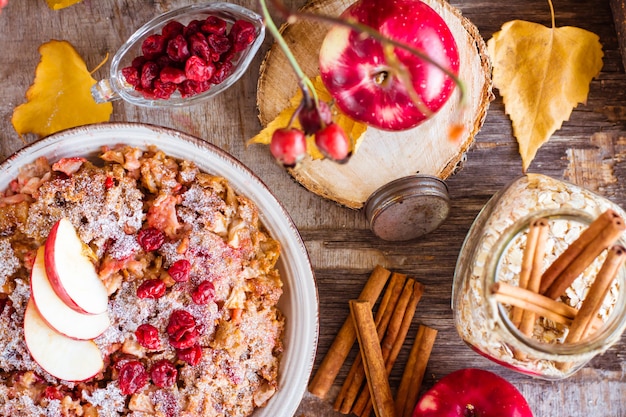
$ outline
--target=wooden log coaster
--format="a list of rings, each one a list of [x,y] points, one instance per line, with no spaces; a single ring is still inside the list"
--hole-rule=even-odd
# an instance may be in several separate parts
[[[314,193],[353,209],[361,209],[373,192],[393,180],[417,173],[435,176],[443,180],[455,172],[483,123],[490,103],[493,99],[491,79],[491,65],[487,55],[486,45],[477,28],[455,8],[443,0],[423,0],[444,18],[457,42],[461,64],[459,76],[466,85],[468,105],[460,120],[467,131],[457,143],[448,140],[448,130],[451,119],[458,113],[459,105],[457,91],[435,116],[415,128],[400,132],[391,132],[368,128],[358,149],[348,163],[342,165],[326,160],[313,160],[308,157],[297,167],[287,171],[303,186]],[[273,44],[262,63],[258,85],[257,101],[260,121],[264,127],[289,105],[289,101],[297,92],[297,80],[278,44]],[[320,22],[308,20],[300,20],[293,24],[287,24],[281,27],[282,34],[305,73],[312,78],[319,75],[318,58],[320,47],[329,26]],[[351,0],[315,0],[302,7],[304,11],[337,16],[351,4]]]

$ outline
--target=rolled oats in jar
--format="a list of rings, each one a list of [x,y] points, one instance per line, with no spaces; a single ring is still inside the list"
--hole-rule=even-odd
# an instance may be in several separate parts
[[[607,258],[610,249],[602,249],[564,291],[555,297],[546,293],[541,297],[551,306],[546,313],[535,313],[524,333],[514,318],[514,309],[519,308],[497,296],[495,288],[503,287],[519,289],[525,250],[531,224],[541,218],[546,230],[539,263],[535,263],[539,278],[571,244],[580,242],[579,236],[599,217],[610,212],[622,223],[626,216],[621,208],[607,199],[578,186],[539,174],[528,174],[513,181],[493,197],[479,213],[466,237],[456,265],[452,298],[452,304],[457,330],[464,341],[477,352],[496,362],[519,372],[546,379],[560,379],[572,375],[596,355],[604,352],[618,340],[626,327],[626,267],[621,259],[615,268],[616,274],[601,297],[588,327],[593,328],[578,340],[573,341],[574,331],[568,336],[574,320]],[[611,246],[612,250],[624,251],[626,235],[620,228]],[[554,306],[566,312],[554,317],[549,314]]]

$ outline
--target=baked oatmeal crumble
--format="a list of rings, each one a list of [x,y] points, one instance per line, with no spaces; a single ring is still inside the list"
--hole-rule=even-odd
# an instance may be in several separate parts
[[[175,160],[153,147],[146,151],[126,146],[104,149],[97,164],[77,157],[52,162],[41,158],[25,167],[0,198],[0,415],[23,416],[205,416],[247,416],[267,402],[278,388],[278,366],[283,347],[284,319],[277,306],[282,290],[282,282],[276,267],[281,245],[268,235],[260,222],[257,207],[247,198],[236,193],[224,178],[201,172],[192,162]],[[32,360],[25,344],[22,326],[25,307],[30,296],[29,277],[36,249],[44,243],[52,226],[62,218],[69,219],[82,239],[94,252],[98,272],[109,293],[108,313],[112,324],[95,342],[103,354],[105,369],[93,379],[82,382],[61,381],[46,372]],[[136,362],[148,372],[147,383],[127,394],[120,377],[125,364]],[[177,339],[169,326],[177,311],[184,311],[192,317],[191,341]],[[137,288],[149,281],[166,286],[165,294],[157,298],[142,298]],[[160,381],[166,376],[149,373],[156,363],[175,367],[175,384],[166,386]],[[158,329],[158,337],[148,349],[135,333],[143,323]],[[181,281],[174,280],[168,271],[176,261],[189,261],[189,275]],[[153,239],[154,247],[143,246],[141,234]]]

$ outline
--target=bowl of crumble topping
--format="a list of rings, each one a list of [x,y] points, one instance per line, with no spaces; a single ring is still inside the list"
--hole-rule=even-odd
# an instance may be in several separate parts
[[[0,396],[0,415],[31,416],[218,416],[291,417],[300,403],[313,365],[318,335],[318,300],[313,272],[305,247],[291,218],[264,183],[236,159],[206,141],[167,128],[135,123],[107,123],[70,129],[30,144],[0,164]]]

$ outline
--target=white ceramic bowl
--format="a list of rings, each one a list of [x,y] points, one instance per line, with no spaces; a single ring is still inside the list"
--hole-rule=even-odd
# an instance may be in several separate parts
[[[155,145],[170,156],[194,161],[201,170],[225,177],[237,192],[250,198],[258,207],[262,221],[272,236],[281,243],[282,249],[279,264],[285,290],[278,305],[286,317],[285,348],[280,367],[279,389],[267,405],[254,413],[253,417],[292,417],[296,410],[305,391],[313,364],[317,345],[318,329],[318,301],[313,272],[305,246],[289,215],[263,182],[241,163],[222,150],[198,138],[167,128],[135,123],[105,123],[75,128],[55,134],[27,146],[10,157],[0,165],[0,189],[5,189],[21,167],[41,156],[47,157],[51,160],[72,156],[93,156],[105,145],[121,143],[144,148],[148,145]]]

